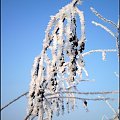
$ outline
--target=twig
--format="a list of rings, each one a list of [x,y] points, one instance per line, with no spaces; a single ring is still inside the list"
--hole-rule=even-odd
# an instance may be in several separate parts
[[[101,50],[103,49],[100,49],[96,50],[91,50],[82,54],[83,57],[90,54],[97,52],[116,52],[118,50],[114,49],[110,49],[104,50],[105,49]]]
[[[104,99],[105,97],[98,96],[100,97],[98,98],[103,98],[106,103],[113,112],[113,113],[117,114],[117,113],[112,106],[108,101]]]
[[[93,24],[102,28],[114,37],[117,38],[115,35],[110,29],[103,25],[94,21],[92,21]]]
[[[72,99],[85,100],[91,100],[95,101],[106,100],[113,100],[115,99],[107,98],[86,98],[74,97],[64,97],[58,96],[60,97],[50,97],[46,99],[50,99],[61,98],[66,98],[64,99],[68,98]]]
[[[118,26],[112,21],[105,18],[94,9],[95,8],[90,7],[91,11],[98,17],[105,22],[112,24],[112,25],[118,29]]]
[[[3,107],[2,107],[0,111],[1,111],[13,103],[18,100],[22,97],[28,94],[28,92],[26,92],[24,93],[18,97],[13,100]]]
[[[102,120],[104,120],[105,117],[107,119],[105,120],[109,120],[107,116],[105,114],[103,117],[102,115]]]
[[[118,94],[120,92],[118,91],[111,91],[107,92],[109,91],[99,92],[76,92],[64,91],[60,91],[62,92],[58,92],[51,94],[46,94],[45,96],[53,95],[63,93],[68,93],[81,94],[87,95],[92,94]]]
[[[114,72],[116,77],[119,79],[119,74],[115,72]]]
[[[29,113],[25,118],[24,120],[28,120],[28,119],[31,115],[31,113]]]

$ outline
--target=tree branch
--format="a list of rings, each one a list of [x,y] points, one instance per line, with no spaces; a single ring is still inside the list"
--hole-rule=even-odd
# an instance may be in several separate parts
[[[112,106],[107,100],[104,100],[109,107],[113,112],[114,114],[118,114],[117,113]],[[104,97],[98,96],[100,97],[98,98],[106,98]]]
[[[103,25],[94,21],[92,21],[93,24],[97,26],[99,26],[104,29],[104,30],[110,34],[114,37],[117,38],[115,35],[110,29]]]
[[[88,100],[97,101],[104,100],[102,101],[107,100],[113,100],[115,99],[107,98],[86,98],[74,97],[68,97],[62,96],[64,97],[60,96],[58,97],[50,97],[46,99],[50,99],[61,98],[66,98],[64,99],[68,98],[73,99],[84,100]]]
[[[118,26],[112,21],[105,18],[94,9],[95,8],[90,7],[91,11],[99,18],[105,22],[112,24],[112,25],[118,29]]]
[[[44,96],[48,96],[62,93],[66,93],[70,94],[68,93],[81,94],[88,95],[93,94],[91,95],[95,94],[93,95],[98,94],[118,94],[120,92],[118,91],[111,91],[97,92],[76,92],[64,91],[60,91],[62,92],[58,92],[51,94],[47,94]]]
[[[97,50],[91,50],[82,54],[83,57],[90,54],[97,52],[116,52],[118,50],[114,49],[110,49],[106,50],[99,49]]]
[[[31,115],[31,113],[29,113],[25,118],[24,120],[28,120],[28,119]],[[33,119],[34,119],[34,118],[33,117]]]
[[[0,111],[1,111],[13,103],[18,100],[22,97],[28,94],[28,92],[26,92],[24,93],[18,97],[13,100],[3,107],[2,107]]]

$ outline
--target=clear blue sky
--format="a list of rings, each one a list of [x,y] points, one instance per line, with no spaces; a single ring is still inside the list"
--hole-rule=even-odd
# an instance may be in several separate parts
[[[1,83],[2,97],[2,106],[4,105],[17,96],[24,92],[28,91],[29,87],[31,71],[32,66],[35,55],[36,56],[41,52],[42,48],[42,42],[44,38],[45,34],[45,30],[50,19],[50,15],[55,15],[58,11],[60,9],[72,0],[2,0],[2,44],[1,48],[2,52],[2,79]],[[105,17],[112,20],[116,23],[118,22],[118,0],[84,0],[83,5],[78,8],[84,11],[85,16],[86,28],[86,35],[87,39],[86,46],[86,51],[93,49],[97,49],[102,48],[104,49],[115,48],[115,39],[112,37],[102,29],[91,24],[92,20],[102,23],[110,28],[115,32],[115,29],[108,24],[101,21],[90,11],[90,7],[92,6],[98,11]],[[87,83],[82,83],[78,86],[80,91],[101,91],[118,90],[118,80],[114,74],[114,72],[118,72],[118,63],[116,53],[107,53],[107,61],[102,61],[100,52],[86,57],[85,60],[87,69],[89,73],[89,78],[97,80],[94,82]],[[76,108],[75,112],[71,112],[68,116],[68,114],[58,117],[54,117],[54,120],[96,120],[100,120],[104,114],[110,118],[113,114],[106,104],[103,102],[94,102],[90,101],[88,104],[89,110],[90,112],[86,113],[82,106],[82,103],[79,103],[78,108]],[[2,113],[2,120],[23,120],[26,114],[27,99],[24,97],[6,109]],[[111,102],[112,106],[117,109],[117,100],[113,102]]]

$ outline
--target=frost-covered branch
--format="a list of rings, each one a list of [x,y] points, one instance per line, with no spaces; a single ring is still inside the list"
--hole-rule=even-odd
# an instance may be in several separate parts
[[[114,114],[118,114],[117,113],[110,103],[106,100],[104,99],[105,97],[98,96],[99,98],[103,98],[106,103],[113,112]]]
[[[82,92],[68,91],[60,91],[62,92],[58,92],[51,94],[47,94],[44,96],[48,96],[58,94],[62,94],[60,93],[64,94],[69,93],[67,94],[72,93],[77,94],[90,95],[94,95],[98,94],[96,95],[101,94],[118,94],[120,92],[118,91],[109,91],[95,92]]]
[[[91,50],[82,54],[83,58],[84,57],[93,53],[100,52],[102,53],[102,59],[105,60],[106,58],[106,53],[109,52],[116,52],[118,50],[114,49],[109,49],[105,50],[103,49],[99,49],[97,50]]]
[[[31,113],[29,113],[25,118],[24,120],[28,120],[31,115]],[[34,119],[34,118],[33,117],[33,119]]]
[[[87,98],[75,97],[66,97],[62,96],[64,97],[50,97],[47,99],[51,99],[62,98],[66,99],[67,98],[73,99],[84,100],[88,100],[95,101],[108,100],[113,100],[115,99],[107,98]]]
[[[107,116],[105,115],[103,115],[101,120],[104,120],[104,118],[107,120],[109,120]]]
[[[119,79],[119,74],[115,72],[114,72],[116,77]]]
[[[92,21],[93,24],[97,26],[100,26],[102,28],[116,39],[116,46],[118,54],[118,58],[119,56],[119,48],[120,50],[119,45],[119,30],[117,35],[116,35],[109,29],[105,26],[101,24],[94,21]]]
[[[92,7],[90,7],[91,11],[98,17],[102,20],[106,22],[111,24],[118,29],[118,26],[112,21],[105,18],[100,14]]]
[[[11,101],[3,107],[2,107],[0,111],[1,111],[10,105],[18,100],[22,97],[27,95],[29,93],[27,92],[26,92],[22,94],[18,97]]]
[[[97,22],[93,21],[92,22],[93,24],[97,26],[99,26],[104,29],[104,30],[110,34],[114,37],[117,38],[115,35],[110,29],[103,25]]]
[[[71,2],[73,5],[74,6],[77,4],[82,4],[82,1],[80,0],[72,0],[72,2]]]

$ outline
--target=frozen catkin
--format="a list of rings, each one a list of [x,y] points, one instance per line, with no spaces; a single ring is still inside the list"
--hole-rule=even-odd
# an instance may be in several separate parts
[[[74,79],[76,79],[76,75],[80,76],[79,79],[82,79],[82,69],[86,73],[87,73],[84,68],[84,65],[78,62],[80,61],[84,62],[83,58],[81,57],[80,57],[83,52],[85,48],[85,25],[84,16],[83,12],[79,10],[76,6],[76,5],[81,3],[82,2],[78,0],[74,0],[69,4],[62,8],[56,15],[52,16],[50,21],[45,32],[45,38],[43,42],[43,49],[41,53],[38,57],[35,58],[32,71],[31,78],[30,88],[28,100],[28,115],[29,113],[31,117],[37,115],[39,120],[43,120],[44,119],[42,114],[45,114],[46,118],[48,115],[48,119],[51,119],[52,114],[48,113],[48,111],[52,111],[55,110],[59,116],[59,111],[62,110],[62,115],[64,112],[64,99],[54,99],[51,101],[44,97],[47,93],[48,94],[54,93],[60,91],[67,90],[69,87],[71,91],[73,89],[70,86],[74,85],[77,80]],[[80,31],[81,37],[79,40],[78,38],[76,30],[77,25],[76,20],[77,15],[78,15],[80,19],[79,24],[81,24],[81,29]],[[74,109],[75,99],[71,99],[69,100],[71,104],[73,109]],[[72,93],[68,94],[72,97],[76,96]],[[78,70],[78,63],[80,68],[81,72],[76,72],[80,70]],[[47,109],[45,104],[50,105]],[[55,96],[54,94],[52,97],[59,97],[59,95]],[[62,107],[59,106],[61,105]]]
[[[66,107],[68,112],[70,112],[71,108],[73,111],[76,105],[76,99],[84,101],[84,99],[87,100],[103,100],[102,98],[98,98],[92,99],[82,98],[78,96],[80,94],[76,94],[78,91],[76,87],[81,81],[90,81],[83,79],[83,78],[82,74],[85,73],[86,77],[88,77],[88,73],[85,67],[84,55],[85,56],[95,52],[101,52],[102,54],[102,59],[105,60],[106,58],[106,53],[109,52],[115,52],[115,50],[93,50],[85,53],[84,54],[86,37],[85,32],[85,22],[84,15],[83,11],[79,10],[76,5],[81,4],[81,0],[73,0],[72,2],[61,9],[59,11],[56,15],[53,16],[52,15],[45,32],[45,37],[43,41],[43,48],[40,54],[35,58],[32,71],[31,74],[31,79],[29,92],[28,97],[28,103],[27,116],[25,120],[31,120],[35,118],[36,117],[40,120],[52,120],[54,113],[58,116],[61,114],[63,115]],[[77,29],[77,24],[80,24],[80,29],[78,33],[76,29],[76,27]],[[80,38],[78,38],[78,34],[81,34]],[[79,21],[77,21],[77,16],[79,19]],[[106,98],[107,100],[110,98]]]

